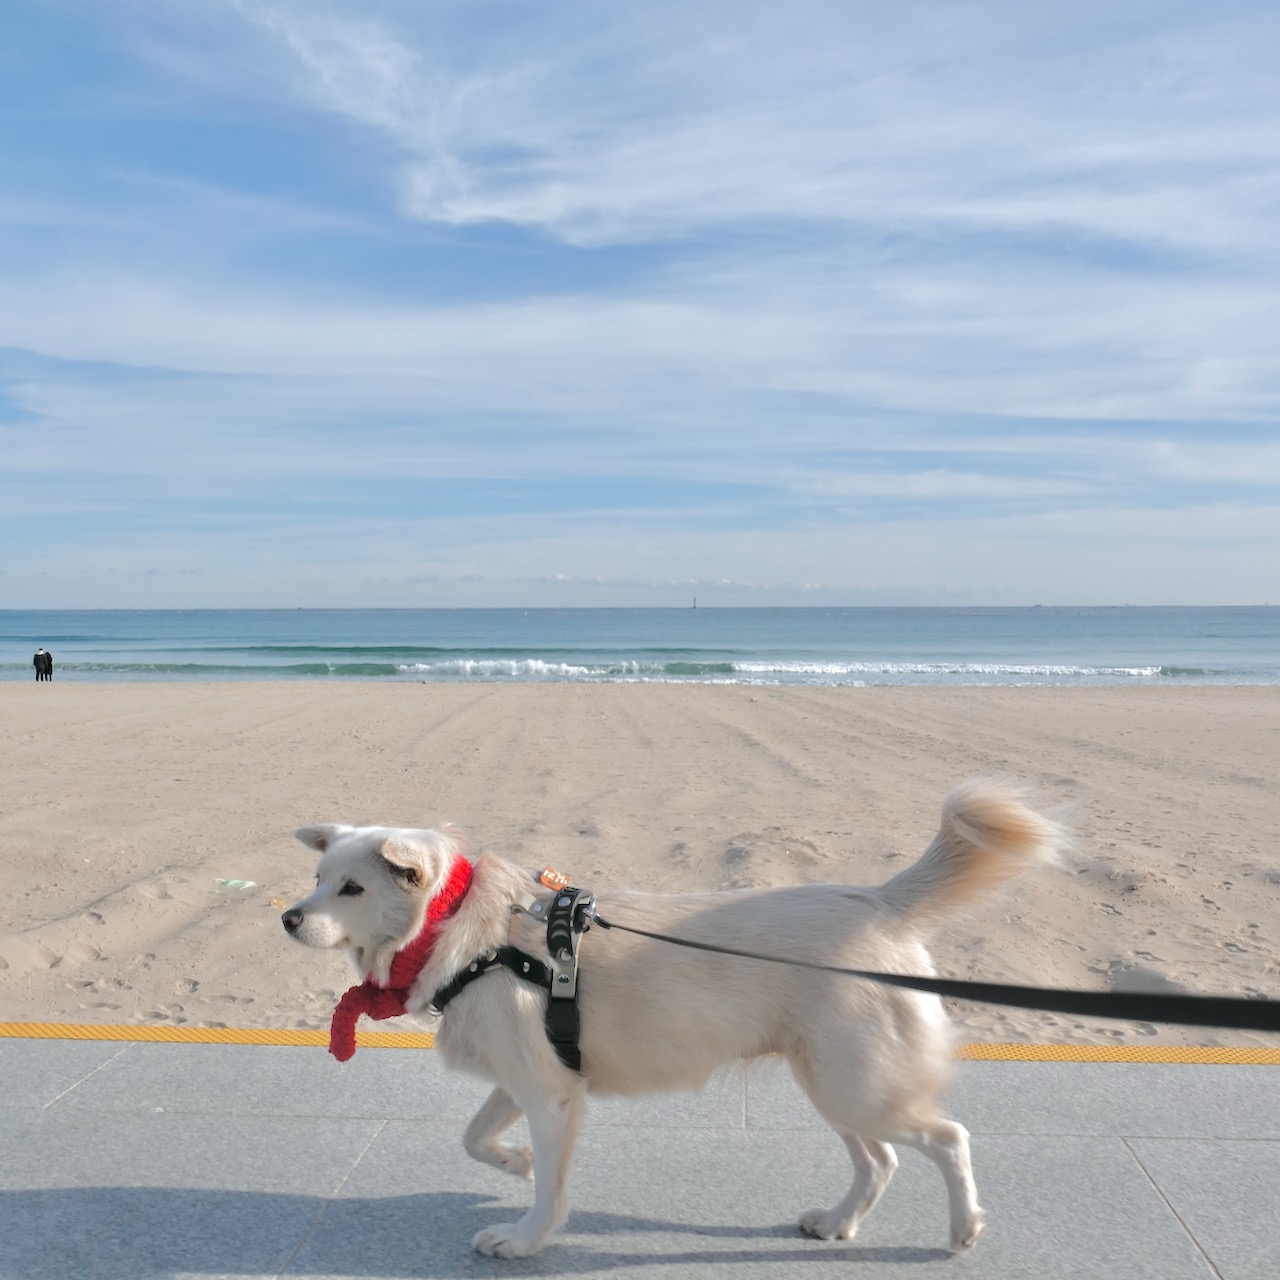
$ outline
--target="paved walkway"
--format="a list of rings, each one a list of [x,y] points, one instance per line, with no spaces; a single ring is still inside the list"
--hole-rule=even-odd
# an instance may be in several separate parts
[[[529,1202],[530,1186],[470,1160],[461,1149],[462,1126],[486,1093],[485,1085],[445,1074],[436,1052],[364,1048],[343,1067],[315,1048],[0,1039],[0,1276],[5,1280],[144,1280],[156,1278],[566,1276],[802,1280],[859,1277],[1117,1278],[1271,1280],[1280,1272],[1280,1067],[991,1062],[962,1063],[951,1112],[972,1130],[975,1170],[989,1230],[973,1252],[947,1256],[945,1194],[939,1173],[914,1151],[903,1151],[897,1177],[855,1241],[842,1244],[805,1240],[793,1225],[802,1211],[843,1196],[851,1174],[842,1145],[815,1117],[779,1063],[725,1075],[699,1096],[591,1104],[574,1178],[574,1212],[558,1237],[536,1259],[503,1262],[476,1256],[467,1243],[478,1228],[517,1216]]]

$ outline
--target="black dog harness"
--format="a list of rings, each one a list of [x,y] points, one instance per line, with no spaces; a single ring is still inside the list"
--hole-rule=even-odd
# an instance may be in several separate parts
[[[580,937],[588,928],[595,899],[592,893],[570,886],[559,888],[549,904],[535,899],[520,908],[537,918],[547,919],[547,947],[552,959],[549,965],[512,946],[503,946],[478,958],[435,993],[429,1007],[439,1012],[473,981],[499,968],[506,968],[517,977],[549,990],[544,1024],[548,1038],[561,1061],[576,1072],[582,1070],[579,1042],[580,1023],[577,996],[578,949]]]

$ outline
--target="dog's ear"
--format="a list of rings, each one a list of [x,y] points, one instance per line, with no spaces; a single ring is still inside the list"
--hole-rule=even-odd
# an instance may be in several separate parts
[[[295,837],[305,845],[318,852],[324,853],[335,838],[354,829],[348,826],[333,824],[320,824],[302,828],[295,831]]]
[[[455,857],[464,851],[465,842],[460,832],[446,823],[440,829],[415,832],[411,835],[387,837],[379,850],[392,873],[408,887],[435,889]]]

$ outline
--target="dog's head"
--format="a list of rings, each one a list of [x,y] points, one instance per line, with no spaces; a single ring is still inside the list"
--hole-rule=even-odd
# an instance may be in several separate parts
[[[291,937],[307,946],[323,948],[349,947],[359,968],[367,969],[373,957],[388,947],[395,950],[409,940],[420,927],[427,902],[439,890],[455,857],[464,851],[461,834],[452,828],[421,830],[324,824],[302,828],[294,834],[303,843],[320,854],[314,893],[283,912],[282,924]]]

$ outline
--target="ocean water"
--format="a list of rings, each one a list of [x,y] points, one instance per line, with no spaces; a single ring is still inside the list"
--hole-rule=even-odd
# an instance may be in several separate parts
[[[1280,684],[1280,607],[1031,608],[719,608],[683,609],[0,611],[0,680],[34,679],[31,657],[38,644],[53,652],[56,681],[319,680],[554,682],[679,682],[805,685],[1009,685]]]

